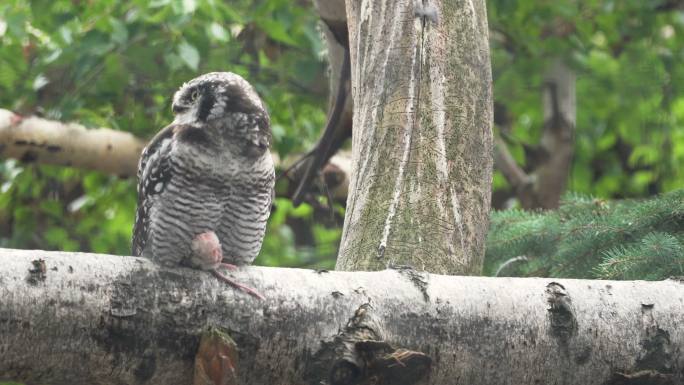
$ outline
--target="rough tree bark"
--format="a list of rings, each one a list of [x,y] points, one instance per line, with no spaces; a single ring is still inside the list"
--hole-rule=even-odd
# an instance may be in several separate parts
[[[352,93],[355,107],[352,146],[352,176],[342,239],[336,268],[340,270],[375,270],[398,264],[405,264],[439,273],[477,274],[481,270],[489,211],[492,161],[492,111],[491,78],[486,11],[483,0],[426,3],[402,0],[369,1],[347,1],[352,73]]]
[[[32,384],[191,384],[194,359],[202,333],[211,327],[235,342],[224,346],[238,384],[341,384],[330,379],[351,380],[343,375],[357,376],[351,383],[362,383],[397,384],[417,383],[423,374],[425,384],[573,384],[600,385],[633,383],[676,384],[684,383],[684,285],[681,281],[631,282],[439,276],[405,269],[374,272],[317,272],[309,270],[251,267],[242,269],[235,275],[267,296],[264,302],[223,285],[205,272],[187,269],[162,269],[146,259],[116,256],[0,249],[0,380],[10,379]],[[355,341],[349,332],[356,327],[364,332],[365,340]],[[629,378],[661,378],[663,382],[628,382]],[[381,365],[391,358],[392,365]]]

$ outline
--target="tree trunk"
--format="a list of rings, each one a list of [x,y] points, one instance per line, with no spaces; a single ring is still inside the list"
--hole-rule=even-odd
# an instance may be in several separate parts
[[[554,209],[559,207],[561,197],[565,190],[570,175],[574,148],[574,135],[576,123],[576,93],[575,89],[576,77],[574,71],[567,66],[561,59],[556,59],[552,63],[545,76],[545,80],[543,96],[544,104],[544,128],[540,143],[541,155],[543,159],[535,170],[533,176],[534,182],[533,186],[534,194],[529,195],[530,201],[521,201],[523,207],[534,208]]]
[[[330,163],[325,166],[334,154],[338,152],[352,133],[353,102],[350,92],[351,90],[348,33],[345,6],[344,0],[313,0],[314,4],[321,20],[319,24],[324,40],[328,56],[329,68],[329,89],[330,93],[327,122],[317,143],[310,152],[303,157],[293,172],[299,181],[296,191],[291,195],[294,207],[305,201],[311,203],[317,201],[308,191],[320,193],[329,188],[332,181],[325,177],[325,169],[331,167]],[[324,188],[321,183],[315,183],[320,171],[323,175]],[[313,189],[314,185],[320,189]]]
[[[409,265],[437,273],[462,274],[478,274],[481,270],[489,211],[492,158],[492,98],[487,23],[484,1],[436,2],[425,6],[410,1],[388,0],[347,1],[347,17],[349,25],[354,111],[352,150],[352,172],[344,228],[337,264],[337,270],[377,270],[393,265]]]
[[[234,274],[238,279],[262,292],[267,298],[264,302],[222,284],[208,273],[195,270],[161,268],[146,259],[105,255],[0,249],[0,380],[14,380],[32,384],[139,384],[190,385],[200,338],[210,328],[224,335],[227,354],[223,357],[233,369],[234,383],[283,385],[348,383],[411,384],[463,384],[474,385],[497,384],[623,384],[622,378],[648,376],[669,381],[638,383],[677,384],[684,383],[684,286],[680,281],[646,282],[593,281],[532,278],[492,278],[431,275],[407,269],[372,272],[319,272],[295,269],[247,267]]]
[[[529,151],[527,159],[528,172],[518,165],[510,153],[504,140],[497,138],[494,157],[496,168],[500,170],[512,187],[522,207],[526,209],[557,209],[570,176],[575,144],[574,137],[576,122],[576,94],[575,89],[576,75],[561,59],[554,59],[544,75],[543,93],[544,123],[540,143]],[[497,122],[510,132],[511,117],[502,112]]]

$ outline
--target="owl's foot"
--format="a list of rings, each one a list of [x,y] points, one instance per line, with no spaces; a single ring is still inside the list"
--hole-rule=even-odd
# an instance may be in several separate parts
[[[220,242],[214,231],[207,231],[197,235],[192,241],[191,247],[195,261],[202,269],[207,270],[215,269],[220,265],[223,258]]]
[[[265,297],[259,293],[255,290],[251,288],[241,284],[227,277],[218,271],[219,270],[213,269],[212,274],[220,280],[228,284],[249,294],[261,300],[265,300]]]

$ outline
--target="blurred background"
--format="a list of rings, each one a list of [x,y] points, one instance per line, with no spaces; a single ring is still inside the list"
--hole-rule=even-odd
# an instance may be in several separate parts
[[[531,210],[555,208],[566,191],[590,195],[599,200],[647,197],[684,188],[684,65],[684,8],[676,0],[581,0],[525,1],[487,0],[494,85],[497,171],[493,183],[493,207],[499,209],[515,207]],[[201,73],[228,70],[242,75],[255,86],[270,110],[273,130],[273,149],[280,159],[296,158],[314,145],[326,120],[328,90],[326,54],[318,27],[318,17],[310,1],[272,0],[235,1],[195,0],[116,1],[112,0],[4,0],[0,5],[0,107],[22,114],[126,131],[146,140],[171,121],[170,100],[179,85]],[[84,251],[128,255],[136,201],[136,180],[91,171],[0,159],[0,247]],[[258,264],[332,269],[341,233],[344,199],[331,204],[324,196],[295,208],[284,194],[279,194]],[[549,181],[533,192],[527,187],[531,177]]]

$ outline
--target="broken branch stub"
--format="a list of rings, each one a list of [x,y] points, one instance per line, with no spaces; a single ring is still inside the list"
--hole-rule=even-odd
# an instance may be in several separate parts
[[[429,373],[431,362],[430,357],[423,353],[401,348],[397,349],[382,339],[381,324],[373,317],[373,307],[367,303],[360,306],[342,331],[334,337],[331,341],[323,342],[320,349],[314,356],[312,370],[309,376],[317,384],[342,385],[382,384],[405,385],[414,385]]]
[[[213,327],[202,334],[197,354],[195,358],[194,374],[193,385],[239,385],[237,374],[238,358],[237,345],[227,333]]]

